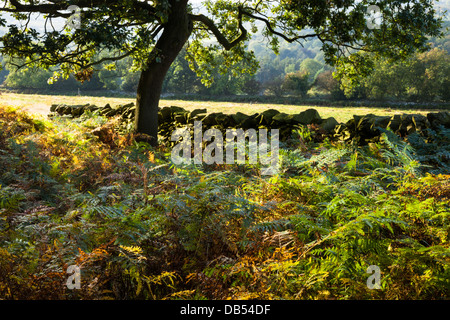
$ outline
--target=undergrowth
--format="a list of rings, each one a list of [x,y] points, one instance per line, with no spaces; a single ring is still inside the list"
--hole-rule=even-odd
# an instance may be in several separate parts
[[[418,147],[425,142],[413,136],[409,142],[398,139],[391,132],[384,132],[381,142],[362,147],[314,138],[314,128],[300,130],[280,149],[280,173],[274,176],[262,176],[258,165],[174,165],[170,160],[170,149],[162,145],[157,148],[135,141],[132,134],[118,134],[111,123],[99,115],[89,114],[75,121],[64,119],[40,120],[13,109],[0,107],[0,299],[445,299],[449,297],[450,176],[445,166],[430,166],[435,149],[426,153]],[[71,264],[81,267],[81,290],[69,290],[66,285],[67,269]],[[370,290],[366,284],[369,265],[378,265],[381,271],[381,288]],[[441,151],[439,161],[449,165]]]

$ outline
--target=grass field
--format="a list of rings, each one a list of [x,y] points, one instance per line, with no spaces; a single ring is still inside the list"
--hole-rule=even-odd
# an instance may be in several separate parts
[[[412,113],[425,114],[437,110],[424,110],[408,109],[397,110],[388,108],[338,107],[308,106],[283,105],[273,104],[258,104],[244,103],[192,101],[168,100],[163,99],[160,103],[160,107],[171,106],[179,106],[191,111],[198,108],[205,108],[210,112],[215,112],[232,113],[241,112],[247,114],[251,114],[272,108],[289,114],[298,113],[309,108],[313,108],[317,109],[322,118],[334,117],[339,122],[345,122],[352,118],[353,115],[365,115],[371,113],[377,115],[390,115],[406,113]],[[48,115],[51,104],[86,104],[88,103],[103,106],[108,103],[112,105],[123,104],[135,102],[135,99],[127,98],[96,97],[84,96],[62,96],[42,95],[3,93],[0,97],[0,105],[20,106],[26,111],[44,115]]]

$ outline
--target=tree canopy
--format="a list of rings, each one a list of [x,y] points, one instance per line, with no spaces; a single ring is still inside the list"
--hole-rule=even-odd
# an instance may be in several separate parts
[[[133,69],[142,71],[137,91],[136,131],[157,138],[157,108],[165,75],[180,52],[186,46],[186,56],[191,68],[201,75],[205,83],[211,83],[215,68],[224,72],[231,69],[236,73],[244,72],[255,73],[257,65],[253,52],[247,49],[249,38],[261,27],[268,43],[276,53],[281,40],[300,43],[312,39],[320,39],[325,61],[338,67],[338,74],[355,75],[369,73],[373,66],[374,57],[387,57],[392,60],[403,58],[418,50],[426,50],[427,37],[440,35],[441,20],[437,18],[432,0],[375,1],[382,15],[381,24],[375,28],[370,28],[368,8],[374,1],[336,0],[282,0],[278,1],[260,0],[208,0],[203,2],[204,12],[196,12],[189,0],[164,0],[152,1],[130,0],[115,1],[97,0],[48,0],[44,1],[26,0],[6,0],[0,10],[11,15],[22,23],[8,25],[7,20],[0,17],[0,27],[7,27],[7,32],[0,37],[0,53],[25,59],[23,65],[50,68],[58,65],[55,77],[74,75],[80,81],[88,80],[101,64],[113,69],[116,62],[127,57],[133,57]],[[71,30],[67,25],[58,31],[52,22],[57,18],[69,19],[74,13],[67,9],[73,4],[80,8],[81,26]],[[43,33],[29,27],[29,20],[36,14],[43,14]],[[370,56],[360,52],[372,52]]]

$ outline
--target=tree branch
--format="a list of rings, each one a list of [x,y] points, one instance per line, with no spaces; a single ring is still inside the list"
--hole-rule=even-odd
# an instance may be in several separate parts
[[[90,63],[83,67],[86,69],[95,65],[98,65],[108,61],[113,62],[121,60],[126,57],[130,56],[133,52],[134,51],[129,51],[121,55],[114,57],[105,57],[101,59]]]
[[[251,18],[264,22],[269,32],[282,38],[286,41],[290,43],[303,39],[316,37],[319,34],[313,33],[315,34],[299,35],[291,38],[282,33],[275,30],[269,20],[265,18],[257,16],[247,11],[243,11],[243,14]]]
[[[10,8],[6,7],[8,1],[5,1],[5,6],[0,9],[0,11],[10,12],[14,13],[21,12],[37,13],[50,14],[54,17],[61,17],[65,18],[70,17],[73,13],[62,13],[58,11],[66,11],[69,5],[76,5],[80,7],[87,8],[91,8],[102,5],[107,6],[111,6],[110,2],[106,0],[81,0],[69,2],[55,1],[49,1],[52,3],[42,4],[24,4],[17,0],[9,0],[10,4],[15,8]],[[132,2],[134,6],[137,10],[147,10],[152,17],[157,17],[156,12],[154,7],[146,2],[136,0]]]
[[[202,22],[214,35],[219,43],[223,46],[225,50],[230,50],[237,45],[242,41],[246,39],[248,33],[243,24],[242,17],[243,13],[241,8],[239,8],[238,19],[240,32],[241,32],[239,36],[235,39],[230,42],[222,33],[216,25],[213,20],[206,16],[202,14],[195,15],[191,14],[189,15],[192,21]]]
[[[33,4],[29,5],[23,4],[17,0],[10,0],[11,5],[16,8],[7,8],[5,7],[0,9],[0,11],[17,12],[41,13],[57,15],[58,16],[62,16],[65,15],[58,12],[60,10],[66,10],[67,8],[66,4],[64,3],[39,4]]]

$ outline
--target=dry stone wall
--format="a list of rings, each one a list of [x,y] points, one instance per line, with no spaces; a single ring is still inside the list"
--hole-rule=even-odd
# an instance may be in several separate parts
[[[361,145],[378,141],[381,133],[378,128],[389,129],[403,138],[413,133],[425,134],[427,129],[438,130],[445,128],[450,129],[450,113],[446,111],[424,115],[416,114],[407,114],[388,116],[378,116],[371,114],[360,116],[355,115],[352,119],[345,123],[339,123],[333,117],[322,119],[317,110],[309,109],[297,114],[286,114],[274,109],[270,109],[263,112],[247,115],[240,112],[232,114],[225,114],[221,112],[207,113],[207,109],[196,109],[191,111],[175,106],[160,108],[158,114],[160,135],[169,138],[174,129],[192,124],[196,121],[201,121],[205,127],[213,127],[224,130],[228,128],[241,128],[245,130],[252,128],[280,129],[281,140],[289,139],[293,129],[302,126],[314,124],[321,128],[331,139],[337,139],[345,141],[356,141]],[[49,116],[64,116],[76,118],[87,112],[96,112],[107,117],[120,117],[124,121],[133,121],[135,114],[136,107],[133,103],[114,106],[108,104],[103,107],[92,105],[52,105]]]

